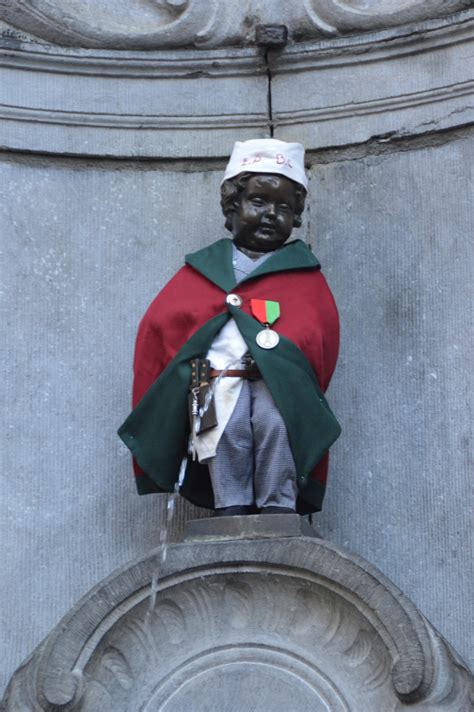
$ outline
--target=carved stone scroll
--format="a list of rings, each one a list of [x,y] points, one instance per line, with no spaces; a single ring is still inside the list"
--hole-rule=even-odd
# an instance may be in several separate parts
[[[133,709],[168,712],[203,709],[210,699],[215,709],[227,709],[239,698],[239,709],[267,710],[312,709],[321,712],[401,712],[408,709],[435,712],[469,712],[473,684],[461,661],[399,590],[370,564],[323,540],[298,535],[292,520],[296,515],[278,515],[273,538],[266,519],[264,539],[261,527],[246,531],[244,540],[223,525],[219,534],[213,521],[207,537],[204,519],[195,530],[195,539],[171,547],[160,575],[156,603],[150,606],[150,584],[157,565],[157,553],[132,563],[98,585],[64,618],[11,681],[4,702],[5,712],[31,709],[118,712]]]
[[[4,0],[0,4],[0,17],[15,27],[52,43],[66,46],[129,49],[145,49],[190,46],[207,37],[207,27],[213,23],[218,4],[217,0],[148,0],[142,3],[135,0],[131,2],[108,0],[91,0],[62,2],[53,0]]]
[[[332,34],[362,32],[378,29],[382,29],[449,15],[455,12],[472,6],[472,1],[444,0],[388,0],[303,0],[308,19],[316,32],[323,34]]]
[[[279,22],[288,26],[290,37],[295,40],[380,29],[441,17],[472,6],[471,0],[401,0],[395,3],[391,0],[297,0],[283,3],[279,0],[245,0],[238,2],[210,0],[70,0],[0,0],[0,17],[14,27],[54,44],[86,48],[143,49],[155,49],[197,46],[217,47],[222,46],[255,44],[255,27],[260,24]]]

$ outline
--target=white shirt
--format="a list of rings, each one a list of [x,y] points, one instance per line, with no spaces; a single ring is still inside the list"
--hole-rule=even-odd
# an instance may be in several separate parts
[[[224,377],[216,380],[214,393],[217,421],[217,426],[195,437],[195,449],[200,462],[204,462],[215,455],[220,438],[233,412],[242,388],[243,379],[236,377]],[[210,361],[211,367],[219,370],[242,368],[241,359],[248,350],[247,345],[238,329],[235,319],[231,318],[217,334],[206,356]],[[247,256],[233,245],[233,266],[237,284],[241,281],[265,261],[273,253],[269,252],[254,260]]]

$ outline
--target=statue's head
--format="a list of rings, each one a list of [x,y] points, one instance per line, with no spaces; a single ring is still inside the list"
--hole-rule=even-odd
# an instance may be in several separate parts
[[[272,139],[257,139],[235,144],[221,187],[221,204],[226,220],[225,227],[231,231],[236,245],[256,252],[268,252],[280,248],[289,237],[294,227],[300,227],[302,213],[304,209],[307,181],[304,169],[304,150],[301,144],[288,143]]]

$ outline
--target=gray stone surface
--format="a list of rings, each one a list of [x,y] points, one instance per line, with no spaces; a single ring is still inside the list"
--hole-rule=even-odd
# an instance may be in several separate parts
[[[307,147],[317,148],[352,144],[366,141],[374,137],[402,137],[466,124],[474,120],[474,30],[474,12],[470,11],[452,18],[376,34],[362,34],[328,41],[297,44],[271,59],[273,117],[281,139],[291,141],[296,136]],[[298,91],[294,92],[295,76],[298,82]]]
[[[8,20],[15,28],[28,31],[35,36],[60,45],[128,49],[153,49],[166,47],[239,45],[253,43],[257,24],[278,22],[288,25],[292,37],[299,38],[384,28],[451,14],[472,5],[471,0],[404,0],[394,5],[393,0],[299,0],[283,3],[279,0],[245,0],[241,2],[220,2],[216,0],[163,0],[159,2],[145,3],[133,0],[12,0],[3,0],[0,4],[0,19]]]
[[[275,523],[274,538],[242,540],[187,542],[169,547],[164,562],[161,551],[130,563],[90,591],[52,632],[11,681],[4,700],[4,711],[70,709],[79,712],[114,712],[142,710],[168,712],[211,709],[242,712],[253,710],[313,710],[320,712],[400,712],[407,709],[434,712],[470,712],[474,693],[472,678],[457,657],[400,591],[371,565],[332,544],[311,537],[280,537],[281,526],[275,517],[266,518]],[[212,534],[212,520],[203,525]],[[243,518],[242,527],[247,526],[249,518]],[[250,517],[256,523],[265,517]]]
[[[230,152],[237,131],[242,138],[262,137],[267,131],[267,75],[262,53],[257,48],[206,51],[119,52],[99,50],[64,49],[7,37],[0,42],[0,148],[82,156],[180,158],[225,156]]]
[[[333,449],[331,481],[323,514],[316,519],[323,535],[352,548],[378,566],[397,583],[455,646],[472,659],[472,558],[472,425],[474,301],[472,170],[474,143],[470,138],[441,146],[317,165],[317,159],[311,171],[311,226],[308,231],[333,289],[340,309],[342,334],[341,353],[329,398],[342,422],[343,435]]]
[[[137,497],[131,475],[129,454],[115,433],[129,411],[133,346],[137,324],[149,302],[181,263],[183,254],[224,235],[218,199],[219,172],[181,173],[131,168],[125,170],[53,164],[44,161],[31,165],[20,161],[0,162],[0,216],[2,293],[1,390],[3,436],[1,449],[2,495],[0,505],[2,574],[0,580],[2,627],[0,638],[0,688],[26,653],[48,632],[60,616],[90,587],[119,565],[158,544],[158,523],[164,506],[159,497]],[[178,224],[175,215],[175,196],[181,196]],[[198,195],[209,196],[206,200],[190,200]]]

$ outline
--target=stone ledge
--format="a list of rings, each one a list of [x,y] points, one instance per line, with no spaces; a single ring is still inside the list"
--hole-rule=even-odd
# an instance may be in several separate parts
[[[297,514],[272,514],[266,515],[237,516],[205,518],[188,521],[185,528],[184,541],[189,542],[195,541],[220,540],[265,539],[279,537],[311,537],[322,538],[315,529],[305,520]]]
[[[236,138],[240,140],[269,135],[271,118],[277,138],[302,141],[308,150],[360,143],[394,131],[403,136],[458,127],[473,120],[472,98],[474,91],[472,64],[465,59],[472,54],[474,10],[448,17],[394,29],[292,44],[280,53],[270,53],[268,66],[259,48],[193,49],[162,50],[153,52],[63,48],[4,37],[0,41],[0,131],[3,150],[90,157],[183,159],[187,157],[218,159],[228,155]],[[269,89],[272,97],[272,118],[268,113]]]

